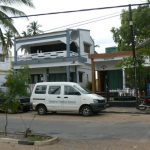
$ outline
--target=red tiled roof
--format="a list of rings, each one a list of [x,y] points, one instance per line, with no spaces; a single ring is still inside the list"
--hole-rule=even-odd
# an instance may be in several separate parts
[[[105,58],[114,57],[125,56],[129,56],[133,54],[133,52],[131,51],[121,51],[117,52],[107,53],[96,54],[92,54],[91,53],[90,58],[94,58],[92,59],[97,58]]]

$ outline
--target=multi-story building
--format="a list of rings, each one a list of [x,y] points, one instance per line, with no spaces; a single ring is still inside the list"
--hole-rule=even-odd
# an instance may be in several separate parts
[[[85,86],[87,82],[92,80],[91,77],[91,61],[88,55],[94,53],[94,42],[90,35],[90,30],[79,29],[75,30],[69,29],[63,31],[54,32],[33,36],[18,38],[15,39],[14,48],[14,69],[20,69],[22,65],[28,65],[31,71],[32,84],[35,84],[36,82],[51,81],[71,81],[79,83],[83,86]],[[21,56],[21,51],[26,53]]]
[[[3,85],[6,79],[5,80],[7,73],[8,75],[8,72],[11,66],[10,59],[11,58],[5,58],[3,54],[2,47],[0,44],[0,87]]]

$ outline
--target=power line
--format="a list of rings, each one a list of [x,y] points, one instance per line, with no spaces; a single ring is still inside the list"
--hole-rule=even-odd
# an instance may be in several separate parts
[[[114,12],[114,16],[113,14],[110,14],[106,16],[104,16],[93,18],[86,20],[74,23],[66,25],[61,26],[47,30],[43,31],[46,32],[59,29],[61,28],[65,28],[70,27],[71,28],[83,25],[88,24],[95,22],[100,21],[111,18],[118,16],[119,16],[118,13],[119,12],[115,13]],[[116,13],[118,15],[115,15]],[[101,18],[103,19],[100,19]]]
[[[89,24],[95,22],[100,21],[111,18],[118,16],[120,15],[113,15],[115,16],[108,17],[98,20],[93,21],[86,23],[81,24],[73,26],[70,27],[73,28],[78,26],[81,26],[87,24]]]
[[[102,7],[97,8],[83,9],[75,10],[65,11],[55,12],[45,13],[37,14],[27,15],[17,16],[7,17],[3,17],[3,19],[11,19],[9,18],[14,19],[20,18],[33,17],[40,16],[49,15],[64,14],[71,13],[82,12],[91,11],[100,10],[109,9],[118,8],[129,7],[129,5],[118,5],[120,6],[116,6]],[[131,4],[131,6],[139,6],[146,5],[150,4],[150,2],[146,3],[142,3],[136,4]]]

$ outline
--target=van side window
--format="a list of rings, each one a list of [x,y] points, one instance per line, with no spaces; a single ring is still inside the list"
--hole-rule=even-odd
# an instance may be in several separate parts
[[[59,86],[49,86],[48,94],[50,94],[59,95],[61,90],[61,87]]]
[[[79,95],[79,92],[77,90],[70,86],[64,86],[64,95]]]
[[[35,90],[35,94],[45,94],[46,92],[47,86],[45,85],[38,85]]]

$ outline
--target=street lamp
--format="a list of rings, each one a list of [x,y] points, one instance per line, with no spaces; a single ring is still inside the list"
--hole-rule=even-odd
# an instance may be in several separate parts
[[[130,28],[131,40],[132,45],[133,59],[133,69],[134,83],[134,87],[136,99],[137,103],[138,101],[138,95],[137,86],[137,82],[136,79],[137,81],[137,77],[136,62],[136,58],[135,43],[135,37],[133,27],[132,13],[132,9],[130,4],[129,6],[129,24]]]

